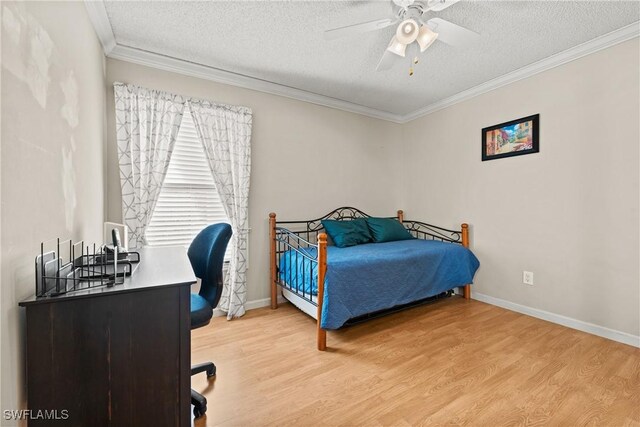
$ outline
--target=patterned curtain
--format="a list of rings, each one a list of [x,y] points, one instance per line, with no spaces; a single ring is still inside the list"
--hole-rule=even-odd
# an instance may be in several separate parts
[[[248,232],[248,202],[250,178],[250,160],[251,148],[250,144],[252,125],[252,111],[247,108],[222,105],[199,100],[189,100],[190,107],[197,133],[203,145],[217,190],[220,195],[227,216],[231,223],[233,234],[230,247],[231,257],[229,272],[226,276],[221,299],[218,307],[227,313],[227,319],[241,316],[245,313],[246,291],[247,250]]]
[[[116,134],[122,193],[122,202],[123,222],[128,228],[129,239],[128,244],[130,248],[140,247],[146,244],[145,231],[154,210],[169,164],[185,106],[185,101],[182,97],[163,92],[120,83],[114,83]]]

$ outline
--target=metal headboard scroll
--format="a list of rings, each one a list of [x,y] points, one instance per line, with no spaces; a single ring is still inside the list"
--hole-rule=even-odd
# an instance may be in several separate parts
[[[307,227],[308,231],[318,231],[324,228],[323,227],[321,221],[329,219],[332,220],[351,220],[359,218],[366,218],[371,216],[356,208],[350,207],[342,207],[334,210],[322,217],[317,219],[313,220],[307,222]]]
[[[317,232],[323,229],[321,222],[323,220],[329,219],[336,220],[350,220],[360,218],[366,218],[371,216],[355,207],[340,207],[332,211],[321,217],[310,220],[288,221],[277,221],[276,224],[287,224],[292,226],[287,228],[296,233],[304,233]]]
[[[452,230],[417,221],[409,220],[404,220],[403,223],[404,227],[415,237],[422,239],[426,239],[444,241],[454,243],[461,243],[462,239],[461,230]]]

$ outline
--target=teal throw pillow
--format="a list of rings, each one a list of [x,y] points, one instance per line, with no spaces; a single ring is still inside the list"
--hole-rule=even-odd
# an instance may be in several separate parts
[[[360,219],[348,220],[322,220],[321,222],[327,233],[337,247],[341,248],[371,242],[372,238],[367,222],[361,218]]]
[[[390,218],[377,218],[371,217],[366,219],[367,224],[371,233],[374,242],[378,243],[394,241],[415,239],[398,220]]]

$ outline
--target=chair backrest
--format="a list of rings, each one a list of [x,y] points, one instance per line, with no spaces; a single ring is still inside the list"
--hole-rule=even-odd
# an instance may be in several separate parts
[[[225,223],[219,223],[208,226],[204,229],[195,237],[188,250],[188,256],[195,274],[201,281],[199,295],[206,299],[213,309],[218,303],[222,292],[223,282],[223,271],[224,257],[228,243],[232,235],[232,230],[230,225]]]

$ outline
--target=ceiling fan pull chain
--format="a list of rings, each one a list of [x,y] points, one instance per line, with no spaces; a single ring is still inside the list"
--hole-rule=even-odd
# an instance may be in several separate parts
[[[418,56],[415,56],[411,62],[409,69],[409,76],[413,76],[414,72],[414,66],[418,64],[419,63],[419,59]]]

